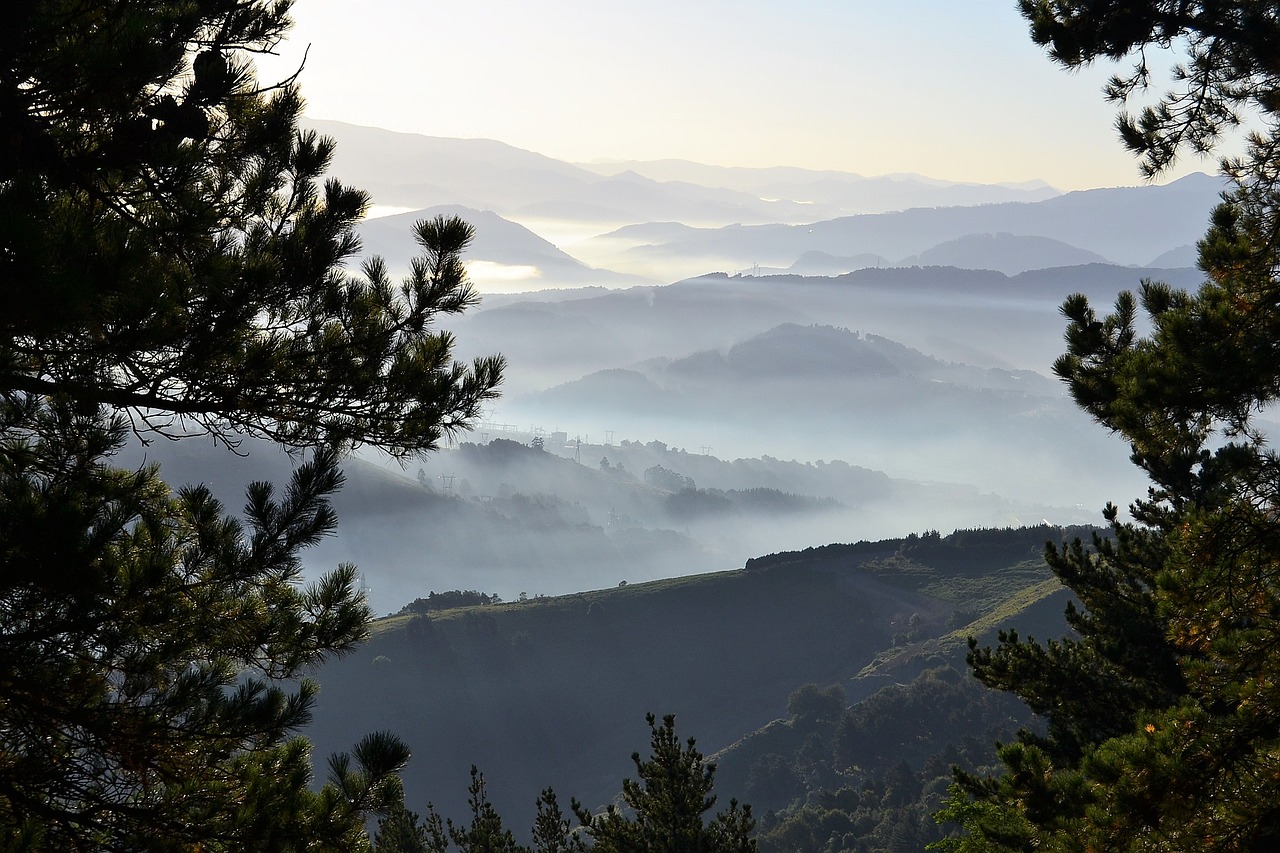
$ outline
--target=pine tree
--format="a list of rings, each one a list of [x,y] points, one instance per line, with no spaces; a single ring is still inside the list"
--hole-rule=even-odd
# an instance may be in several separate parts
[[[533,827],[532,840],[532,853],[582,853],[586,848],[580,837],[574,832],[571,820],[565,816],[559,805],[555,791],[549,788],[542,790],[536,805],[536,815]]]
[[[373,840],[373,849],[379,853],[433,853],[427,827],[422,824],[418,814],[408,809],[401,800],[390,804],[380,819]]]
[[[754,853],[758,848],[750,835],[755,825],[748,806],[740,807],[736,800],[706,823],[703,816],[715,806],[716,798],[712,793],[715,767],[705,761],[692,738],[682,745],[675,731],[673,714],[665,716],[660,726],[651,714],[646,718],[651,730],[651,756],[642,762],[639,752],[631,756],[639,779],[624,779],[622,797],[629,814],[611,805],[603,814],[591,815],[575,802],[573,808],[593,842],[592,849],[601,853]]]
[[[427,822],[420,824],[417,815],[404,809],[402,801],[393,801],[384,811],[376,837],[376,852],[444,853],[452,844],[462,853],[636,853],[757,853],[758,847],[751,835],[756,825],[749,806],[740,807],[736,800],[708,821],[704,818],[717,801],[712,792],[715,770],[696,749],[692,738],[682,746],[674,731],[674,716],[665,716],[661,727],[651,713],[647,718],[651,731],[651,756],[643,762],[637,752],[632,757],[640,780],[624,779],[622,797],[626,810],[613,806],[594,816],[575,800],[570,804],[581,825],[576,829],[564,814],[551,787],[543,790],[537,800],[531,847],[519,844],[489,800],[483,775],[473,765],[467,799],[472,817],[466,825],[442,819],[429,804]]]
[[[398,456],[420,452],[475,415],[501,377],[500,359],[480,359],[469,369],[451,362],[451,338],[429,329],[434,316],[462,310],[476,300],[458,256],[472,235],[469,226],[453,218],[421,222],[414,233],[425,252],[402,283],[393,285],[382,262],[368,261],[357,276],[341,268],[359,247],[352,230],[368,203],[367,195],[330,179],[318,186],[332,156],[333,142],[296,127],[304,103],[293,82],[262,88],[253,76],[252,54],[271,50],[287,31],[289,3],[242,0],[7,3],[0,22],[5,41],[0,88],[0,390],[74,399],[81,408],[100,404],[127,410],[138,424],[175,433],[202,429],[229,440],[242,433],[265,436],[291,447],[368,443]]]
[[[1184,148],[1204,152],[1246,114],[1262,129],[1249,136],[1246,156],[1223,163],[1236,186],[1214,213],[1199,256],[1207,280],[1194,295],[1144,281],[1138,298],[1123,293],[1112,314],[1099,318],[1081,295],[1066,301],[1068,352],[1054,365],[1080,406],[1131,444],[1133,461],[1152,479],[1149,494],[1130,508],[1131,522],[1108,506],[1112,537],[1048,554],[1050,565],[1081,601],[1067,612],[1075,637],[1045,644],[1006,633],[995,650],[974,648],[970,657],[976,675],[990,686],[1015,692],[1048,719],[1048,732],[1000,748],[1005,773],[989,780],[964,776],[943,816],[962,820],[969,834],[941,845],[954,850],[1274,850],[1280,843],[1280,608],[1280,461],[1268,447],[1255,415],[1280,396],[1280,325],[1278,153],[1280,142],[1280,23],[1273,4],[1255,2],[1114,4],[1022,2],[1034,39],[1070,68],[1101,57],[1139,56],[1133,77],[1114,79],[1106,94],[1120,102],[1146,83],[1145,48],[1177,43],[1187,52],[1174,89],[1136,117],[1120,116],[1122,140],[1141,157],[1148,175],[1164,170]],[[1150,334],[1137,334],[1139,306],[1150,320]]]
[[[398,286],[375,259],[353,274],[342,266],[359,248],[352,230],[367,204],[367,196],[329,179],[321,186],[333,143],[296,127],[303,103],[294,81],[260,87],[251,56],[272,50],[289,27],[289,2],[238,0],[51,1],[0,4],[0,747],[0,838],[17,850],[358,850],[366,848],[365,816],[395,805],[407,749],[391,735],[377,732],[331,762],[328,784],[315,788],[308,744],[295,733],[307,722],[315,693],[306,668],[361,641],[370,615],[348,565],[302,588],[298,553],[334,528],[328,497],[340,486],[340,453],[364,444],[401,457],[426,451],[474,418],[501,380],[501,358],[454,364],[449,336],[431,329],[436,315],[464,310],[476,300],[459,258],[472,233],[463,222],[439,218],[414,229],[424,254]],[[309,457],[280,493],[266,483],[250,484],[242,518],[227,513],[202,486],[171,492],[155,469],[119,470],[110,461],[130,431],[140,436],[208,434],[229,445],[245,435],[266,437]]]
[[[488,799],[485,779],[476,767],[472,765],[468,802],[471,813],[471,821],[465,825],[454,825],[451,820],[446,823],[449,837],[461,853],[528,853],[527,849],[517,843],[512,832],[505,827],[501,817]]]

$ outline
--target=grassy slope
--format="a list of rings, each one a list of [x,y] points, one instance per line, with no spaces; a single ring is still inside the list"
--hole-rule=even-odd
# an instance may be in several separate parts
[[[537,791],[548,784],[591,805],[610,800],[632,767],[626,757],[645,744],[644,713],[677,713],[681,733],[694,736],[707,754],[725,748],[784,714],[788,695],[803,683],[844,684],[856,700],[884,683],[913,677],[924,657],[960,645],[964,634],[1001,621],[1055,589],[1033,556],[1048,534],[1043,529],[959,547],[946,540],[895,540],[871,546],[838,546],[754,561],[745,569],[547,599],[383,620],[365,648],[317,673],[323,687],[315,724],[308,730],[321,756],[346,747],[367,730],[389,728],[409,741],[416,755],[405,777],[409,802],[420,808],[430,799],[446,816],[463,814],[467,768],[474,762],[488,775],[492,797],[514,827],[528,823]]]

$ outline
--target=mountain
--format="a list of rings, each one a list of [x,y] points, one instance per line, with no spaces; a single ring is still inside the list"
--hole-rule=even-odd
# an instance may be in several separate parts
[[[866,253],[845,258],[814,250],[805,252],[785,271],[790,274],[806,276],[835,276],[870,267],[881,267],[890,265],[882,255]]]
[[[1101,255],[1072,246],[1059,240],[1041,236],[999,233],[995,234],[971,234],[939,244],[898,262],[897,266],[947,266],[968,269],[989,269],[1012,275],[1031,270],[1108,262]]]
[[[1059,191],[1040,181],[1016,185],[985,185],[942,181],[918,175],[898,175],[871,177],[846,172],[785,167],[753,168],[712,166],[681,160],[611,162],[579,165],[602,176],[630,172],[661,182],[681,182],[748,192],[763,198],[788,199],[805,203],[816,216],[829,209],[846,214],[886,212],[914,207],[965,206],[1012,201],[1035,201],[1060,195]]]
[[[1172,248],[1195,242],[1202,234],[1210,211],[1219,201],[1223,180],[1196,173],[1166,185],[1077,191],[1034,203],[1004,203],[958,208],[924,208],[815,221],[804,225],[739,225],[700,229],[630,250],[638,258],[683,256],[703,263],[717,261],[729,270],[759,264],[786,267],[811,250],[842,256],[871,252],[889,257],[909,257],[942,243],[975,234],[995,233],[1050,238],[1124,264],[1141,264]],[[1050,260],[1044,266],[1058,265]]]
[[[494,419],[521,424],[539,424],[574,434],[663,440],[684,447],[714,446],[721,457],[841,458],[900,478],[967,483],[1007,498],[1057,506],[1080,504],[1090,510],[1141,492],[1144,481],[1127,461],[1129,450],[1075,408],[1049,372],[1062,349],[1061,301],[1071,292],[1085,293],[1101,311],[1113,303],[1117,293],[1151,277],[1178,287],[1194,286],[1203,275],[1194,269],[1164,270],[1091,264],[1006,275],[1000,272],[939,267],[864,269],[837,277],[710,275],[666,286],[556,295],[488,297],[478,311],[446,321],[465,359],[501,350],[512,365]],[[929,359],[930,369],[901,368],[906,378],[877,380],[848,370],[861,350],[875,350],[883,339]],[[753,347],[765,353],[750,369],[734,369],[728,357],[741,361]],[[822,368],[811,372],[786,348],[792,345]],[[771,369],[771,357],[796,369]]]
[[[811,207],[783,200],[765,201],[749,193],[677,182],[658,182],[633,173],[606,177],[567,163],[488,139],[455,139],[401,133],[331,121],[306,119],[301,124],[338,141],[330,173],[371,193],[376,204],[416,208],[462,203],[511,217],[576,219],[609,223],[675,220],[694,222],[798,221],[810,215]]]
[[[588,267],[525,227],[505,219],[493,212],[454,205],[443,205],[400,214],[365,220],[358,227],[364,256],[379,255],[387,262],[393,274],[402,275],[408,271],[411,260],[422,251],[413,240],[413,223],[437,216],[459,216],[475,228],[475,237],[465,256],[472,278],[480,285],[500,286],[510,290],[574,287],[586,285],[614,287],[650,283],[643,278]]]
[[[1203,281],[1204,273],[1193,267],[1168,268],[1154,267],[1121,267],[1111,264],[1087,264],[1077,266],[1032,270],[1028,270],[1010,278],[1010,283],[1025,294],[1060,300],[1069,293],[1084,293],[1101,307],[1110,307],[1116,295],[1122,290],[1136,292],[1144,278],[1160,281],[1181,289],[1194,289]]]
[[[673,280],[716,270],[757,270],[829,275],[885,264],[884,258],[904,264],[989,268],[1013,274],[1027,270],[1110,261],[1126,264],[1176,265],[1187,262],[1186,254],[1164,254],[1197,241],[1223,186],[1221,179],[1192,175],[1167,185],[1091,190],[1061,194],[1038,182],[1015,186],[976,186],[903,175],[868,178],[854,174],[793,169],[735,169],[680,162],[641,163],[585,168],[493,141],[436,138],[323,121],[306,123],[338,141],[332,174],[371,192],[376,204],[422,211],[459,206],[486,233],[471,257],[473,277],[489,292],[539,287],[612,286]],[[364,225],[365,242],[402,264],[414,250],[404,227],[417,213]],[[520,227],[550,238],[537,246]]]
[[[815,549],[751,561],[738,570],[549,598],[440,611],[419,602],[375,625],[372,640],[351,655],[326,664],[313,674],[322,687],[309,734],[319,756],[347,746],[353,732],[389,729],[408,741],[416,756],[405,772],[406,799],[416,810],[429,800],[444,814],[457,818],[464,811],[468,768],[475,763],[485,774],[494,803],[515,827],[526,824],[536,795],[545,785],[594,807],[612,799],[629,766],[625,757],[643,745],[645,712],[676,713],[681,733],[694,736],[707,754],[728,748],[782,716],[789,696],[804,684],[839,685],[844,703],[865,701],[886,685],[910,681],[933,661],[959,662],[967,633],[985,637],[1014,618],[1043,637],[1062,634],[1061,599],[1039,556],[1045,540],[1084,533],[1043,528],[918,536]],[[736,756],[718,791],[723,799],[744,796]]]
[[[338,141],[332,172],[339,177],[372,193],[376,204],[417,208],[460,203],[519,219],[554,219],[617,224],[653,221],[679,221],[704,224],[804,222],[852,213],[881,212],[923,206],[956,206],[1038,200],[1059,194],[1040,181],[1022,185],[979,185],[934,180],[915,175],[896,175],[871,178],[849,173],[791,168],[753,169],[727,168],[677,161],[599,165],[571,164],[492,140],[431,137],[308,118],[302,124]]]
[[[913,479],[966,483],[1020,501],[1094,505],[1128,473],[1124,448],[1075,407],[1058,383],[1037,372],[944,361],[889,338],[833,326],[790,322],[746,336],[726,346],[699,350],[677,357],[653,357],[622,368],[602,368],[538,391],[510,395],[503,403],[505,417],[522,422],[599,424],[625,435],[648,435],[665,424],[664,434],[681,443],[713,445],[731,453],[758,447],[753,455],[806,448]],[[1081,470],[1080,458],[1097,459],[1097,464]]]
[[[1199,251],[1195,245],[1188,244],[1171,249],[1152,260],[1149,265],[1153,267],[1195,267],[1198,262]]]

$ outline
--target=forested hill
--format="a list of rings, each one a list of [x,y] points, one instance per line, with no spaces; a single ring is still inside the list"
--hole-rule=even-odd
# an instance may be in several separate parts
[[[707,754],[724,748],[785,715],[789,697],[803,684],[839,685],[850,702],[862,701],[883,686],[910,681],[929,666],[957,661],[969,633],[985,634],[1004,622],[1053,596],[1060,588],[1039,559],[1045,544],[1085,532],[1048,527],[960,532],[945,537],[933,532],[885,541],[832,546],[758,558],[742,569],[564,596],[439,610],[418,603],[379,623],[367,645],[315,673],[323,688],[314,724],[308,729],[320,757],[345,745],[352,731],[390,729],[409,741],[415,756],[405,776],[408,802],[422,808],[430,800],[445,816],[463,813],[469,765],[477,764],[488,778],[491,796],[514,826],[528,822],[538,791],[548,784],[593,806],[612,798],[646,736],[644,713],[676,713],[682,734],[694,736]],[[1041,610],[1050,614],[1037,635],[1063,631],[1060,600]],[[746,793],[725,789],[723,799]]]

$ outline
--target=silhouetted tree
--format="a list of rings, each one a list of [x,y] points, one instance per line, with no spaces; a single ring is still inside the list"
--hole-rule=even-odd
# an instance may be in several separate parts
[[[89,3],[55,0],[0,7],[0,642],[0,838],[21,850],[357,850],[367,847],[365,816],[394,803],[406,748],[389,734],[375,734],[332,762],[329,784],[314,787],[308,744],[294,733],[309,717],[316,687],[302,675],[325,657],[347,651],[365,636],[369,614],[349,565],[302,588],[299,552],[335,526],[327,498],[340,484],[339,453],[364,444],[401,458],[428,450],[474,418],[501,379],[501,358],[454,363],[450,337],[431,328],[438,314],[460,312],[476,300],[459,258],[472,230],[460,220],[439,218],[414,227],[423,254],[399,285],[375,259],[354,275],[341,267],[359,247],[352,229],[369,202],[366,194],[320,178],[328,168],[333,143],[297,128],[303,101],[293,81],[260,87],[250,59],[274,48],[289,26],[289,2],[210,0]],[[269,484],[251,484],[242,519],[227,514],[203,487],[172,494],[153,468],[125,472],[109,464],[130,431],[179,437],[203,432],[228,445],[249,434],[313,453],[279,495]]]
[[[531,853],[580,853],[585,850],[586,846],[579,834],[573,828],[571,819],[565,816],[558,803],[557,796],[550,787],[542,791],[537,802],[537,810],[533,830],[533,842]]]
[[[660,726],[651,713],[647,718],[651,731],[651,756],[642,762],[639,752],[632,755],[639,779],[624,779],[622,797],[630,815],[612,805],[602,814],[590,815],[577,802],[572,805],[593,843],[593,850],[603,853],[752,853],[758,848],[750,836],[755,824],[748,806],[740,807],[736,800],[708,822],[703,817],[715,806],[716,798],[713,794],[714,766],[706,762],[691,737],[683,746],[674,730],[674,715],[665,716]]]
[[[1138,56],[1134,76],[1113,80],[1107,95],[1120,101],[1146,84],[1146,48],[1172,45],[1186,53],[1174,88],[1135,118],[1121,116],[1120,133],[1150,175],[1165,169],[1184,148],[1205,152],[1246,114],[1256,127],[1243,158],[1223,164],[1237,184],[1213,216],[1199,255],[1207,279],[1195,295],[1144,281],[1140,298],[1152,331],[1138,335],[1138,300],[1126,292],[1111,315],[1099,319],[1082,295],[1066,301],[1068,351],[1055,365],[1079,405],[1130,443],[1133,461],[1151,477],[1150,494],[1130,507],[1131,523],[1107,507],[1115,538],[1049,551],[1049,564],[1081,602],[1066,614],[1076,636],[1045,644],[1007,632],[996,649],[972,649],[974,672],[988,685],[1015,692],[1048,719],[1048,731],[1001,748],[1004,774],[990,778],[967,776],[943,815],[963,822],[970,833],[944,845],[954,850],[1273,850],[1280,844],[1280,615],[1280,459],[1267,448],[1255,414],[1280,396],[1279,303],[1280,143],[1280,21],[1271,2],[1052,3],[1023,1],[1034,38],[1070,68],[1104,57]]]
[[[468,802],[471,812],[470,822],[465,825],[456,825],[451,821],[446,822],[449,837],[461,853],[527,853],[527,849],[517,843],[512,833],[504,827],[501,817],[488,800],[485,779],[474,765],[471,770]]]

